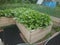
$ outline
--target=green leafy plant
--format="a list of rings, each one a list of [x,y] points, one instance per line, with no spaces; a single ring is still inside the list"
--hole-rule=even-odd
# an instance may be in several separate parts
[[[20,23],[24,24],[27,28],[31,30],[36,29],[40,27],[48,27],[46,26],[50,25],[51,20],[49,16],[49,15],[41,13],[37,11],[33,10],[29,8],[18,8],[20,9],[16,8],[19,10],[20,10],[18,14],[16,15],[15,16],[14,20],[15,18],[17,22],[18,21]],[[16,10],[16,9],[15,8],[15,10]]]
[[[29,8],[19,7],[21,8],[10,9],[0,10],[0,18],[1,16],[10,17],[14,17],[14,19],[17,19],[15,20],[23,24],[29,29],[31,30],[36,29],[40,27],[46,27],[50,24],[51,20],[49,16],[49,15],[41,13],[37,11],[33,10]]]
[[[0,17],[4,16],[7,17],[13,17],[14,15],[13,10],[11,9],[6,9],[4,10],[0,10]]]

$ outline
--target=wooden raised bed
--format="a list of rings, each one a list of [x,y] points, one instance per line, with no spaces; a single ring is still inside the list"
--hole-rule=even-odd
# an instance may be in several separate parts
[[[44,38],[51,30],[53,24],[52,24],[45,28],[41,29],[35,29],[35,31],[30,31],[27,29],[26,29],[24,25],[19,23],[16,23],[21,32],[29,43],[31,44],[37,42],[39,40]]]
[[[0,18],[0,27],[7,26],[13,24],[15,24],[15,20],[14,22],[13,18],[1,17]]]
[[[51,18],[53,22],[54,26],[60,26],[60,18],[55,17],[51,16]]]

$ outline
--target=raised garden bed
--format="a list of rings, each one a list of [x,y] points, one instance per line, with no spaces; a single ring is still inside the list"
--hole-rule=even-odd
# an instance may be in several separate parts
[[[41,29],[36,29],[36,31],[27,31],[29,30],[25,28],[24,25],[20,24],[21,23],[16,23],[18,27],[22,33],[29,43],[33,43],[43,38],[49,33],[50,33],[52,26],[52,24],[49,26],[45,28]]]
[[[21,10],[20,14],[22,15],[15,15],[15,17],[16,23],[21,32],[29,43],[31,44],[34,43],[39,40],[46,36],[51,30],[52,26],[53,25],[51,20],[49,16],[46,14],[41,13],[37,11],[33,10],[29,8],[28,9],[26,8],[20,8],[20,12]],[[27,13],[27,11],[28,11],[28,12]]]
[[[17,25],[19,27],[19,29],[21,29],[20,27],[22,26],[22,28],[23,30],[21,32],[24,32],[23,30],[26,29],[26,30],[25,30],[26,32],[25,33],[27,34],[26,32],[30,33],[28,35],[29,35],[33,37],[32,35],[34,34],[35,35],[35,34],[40,34],[40,33],[36,33],[39,32],[39,30],[41,31],[40,29],[37,29],[38,31],[28,31],[28,29],[25,28],[24,25],[20,23],[21,24],[17,23]],[[1,22],[2,25],[2,22],[4,22],[3,25],[8,25],[8,23],[10,23],[11,24],[11,22],[9,22],[10,21],[10,19],[12,20],[11,18],[8,19],[9,18],[3,17],[3,18],[1,17],[2,19],[0,19],[1,21],[3,21]],[[60,24],[60,19],[59,18],[57,19],[57,18],[55,18],[53,19],[53,17],[52,17],[53,23],[54,21],[57,21],[57,23],[55,22],[57,24],[59,25]],[[20,9],[19,8],[15,8],[19,10],[16,10],[14,9],[14,11],[16,11],[17,12],[18,11],[18,13],[15,13],[15,14],[18,14],[21,13],[19,12]],[[44,29],[42,29],[42,32],[43,32],[43,30],[45,30],[45,28]],[[52,28],[49,26],[47,28]],[[14,15],[19,17],[18,15]],[[36,35],[36,37],[39,35]],[[29,39],[30,42],[32,39],[31,40]],[[5,22],[7,22],[6,24]],[[50,29],[48,31],[50,31]],[[34,32],[33,34],[32,32]],[[23,29],[24,26],[24,29]],[[46,29],[47,32],[47,29]],[[9,16],[7,15],[7,16]],[[4,21],[6,21],[4,22]],[[8,11],[7,11],[8,12]],[[10,13],[10,12],[9,12]],[[12,22],[13,22],[13,21]],[[15,23],[15,22],[14,22]],[[55,25],[55,24],[54,24]],[[27,30],[27,31],[26,30]],[[25,34],[24,34],[25,35]],[[30,37],[29,38],[30,38]]]
[[[42,32],[44,32],[44,30],[47,31],[45,32],[46,34],[43,33],[43,35],[45,35],[50,32],[49,31],[51,31],[51,27],[52,27],[52,25],[50,25],[47,27],[43,29],[38,29],[35,31],[33,30],[33,31],[30,31],[27,28],[25,28],[25,26],[22,24],[21,23],[16,23],[18,27],[22,33],[25,36],[26,34],[28,37],[25,38],[28,40],[28,42],[32,43],[32,42],[37,41],[38,39],[41,40],[38,38],[43,37],[43,36],[40,36]],[[13,3],[11,6],[9,3],[8,5],[2,5],[2,6],[0,6],[1,9],[12,8],[13,9],[13,8],[17,8],[17,7],[26,7],[26,8],[31,8],[35,10],[40,11],[40,12],[46,13],[57,17],[60,17],[59,15],[60,15],[60,10],[59,9],[58,10],[56,9],[54,10],[54,9],[51,9],[47,7],[44,7],[40,5],[35,5],[35,4],[32,4],[31,6],[28,3],[27,6],[25,5],[16,4],[14,5]],[[14,21],[10,21],[10,19],[12,20],[11,18],[6,18],[6,17],[3,17],[3,18],[2,17],[0,19],[1,22],[0,22],[1,23],[0,26],[6,26],[11,24],[15,24],[15,22]],[[60,26],[59,24],[60,24],[60,19],[59,18],[57,19],[57,18],[54,18],[52,17],[52,19],[54,23],[54,25],[59,25]],[[17,12],[19,13],[19,8],[18,9],[17,11],[15,10]],[[41,33],[37,33],[41,31]],[[17,13],[15,13],[16,15]],[[50,28],[50,29],[47,29]],[[35,34],[36,34],[36,37]],[[7,22],[5,23],[5,22]],[[46,32],[48,32],[46,33]],[[37,35],[37,34],[39,34]],[[32,39],[30,40],[30,39]],[[37,39],[35,40],[35,39]],[[2,8],[1,7],[2,7]],[[46,11],[47,10],[47,11]],[[8,12],[8,11],[7,12]],[[9,13],[10,13],[10,12]],[[33,35],[34,35],[34,36]],[[40,36],[40,37],[39,36]],[[45,36],[44,36],[45,37]],[[32,41],[33,40],[33,41]]]

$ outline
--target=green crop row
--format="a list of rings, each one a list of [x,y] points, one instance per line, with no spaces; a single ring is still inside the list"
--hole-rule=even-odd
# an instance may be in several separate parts
[[[0,10],[5,9],[11,9],[23,7],[30,8],[43,13],[48,14],[52,16],[59,17],[60,19],[60,7],[54,8],[54,9],[40,5],[34,4],[22,4],[18,3],[16,4],[8,4],[0,5]]]
[[[32,30],[33,29],[37,29],[39,27],[48,27],[46,26],[50,25],[51,20],[49,16],[49,15],[41,13],[41,12],[34,10],[33,10],[29,8],[19,7],[21,8],[10,9],[0,10],[0,16],[10,17],[14,17],[14,19],[20,23],[24,24],[28,29]]]
[[[29,3],[27,4],[32,3],[36,3],[38,1],[36,0],[0,0],[0,4],[4,4],[11,3]]]

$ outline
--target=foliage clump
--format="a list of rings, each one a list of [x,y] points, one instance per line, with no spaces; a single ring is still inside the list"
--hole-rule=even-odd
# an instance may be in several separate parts
[[[25,26],[31,30],[33,29],[37,29],[39,27],[46,27],[50,25],[51,20],[49,15],[41,13],[37,11],[33,10],[29,8],[21,8],[18,10],[20,10],[18,14],[16,16],[15,14],[15,19],[20,23],[24,24]]]
[[[0,16],[10,17],[14,17],[14,19],[20,23],[24,24],[27,28],[31,30],[36,29],[39,27],[46,27],[50,25],[51,20],[49,15],[41,13],[41,12],[33,10],[29,8],[19,7],[21,8],[10,9],[0,10]]]

